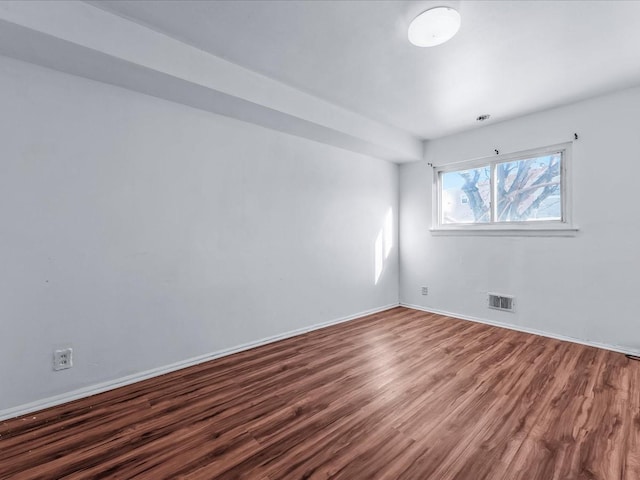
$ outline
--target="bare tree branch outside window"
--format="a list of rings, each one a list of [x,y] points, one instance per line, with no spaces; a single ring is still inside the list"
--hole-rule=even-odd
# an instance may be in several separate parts
[[[446,224],[500,222],[520,222],[542,220],[562,220],[561,185],[562,153],[554,153],[538,157],[504,162],[467,170],[442,173],[441,182],[442,211],[443,215],[442,222]],[[492,215],[492,171],[495,167],[494,174],[496,204]]]

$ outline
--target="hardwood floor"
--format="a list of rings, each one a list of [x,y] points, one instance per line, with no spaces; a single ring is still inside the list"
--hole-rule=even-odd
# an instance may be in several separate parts
[[[343,479],[528,480],[640,480],[640,364],[617,353],[403,308],[396,309],[274,343],[71,403],[0,423],[0,478],[33,479],[175,479],[253,479],[260,480],[327,478]]]

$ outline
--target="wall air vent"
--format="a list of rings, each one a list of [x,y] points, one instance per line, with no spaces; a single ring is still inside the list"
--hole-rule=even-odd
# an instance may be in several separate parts
[[[514,297],[492,293],[489,293],[488,298],[488,307],[494,309],[513,312],[515,308],[515,301]]]

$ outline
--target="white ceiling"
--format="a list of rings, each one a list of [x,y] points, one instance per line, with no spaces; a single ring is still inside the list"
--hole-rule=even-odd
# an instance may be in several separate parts
[[[109,1],[89,2],[157,30],[218,56],[383,123],[397,127],[423,138],[430,139],[477,126],[476,115],[489,113],[493,122],[548,108],[617,89],[640,84],[640,1],[402,1],[241,1],[149,1]],[[462,25],[458,35],[444,45],[426,49],[412,46],[406,39],[407,26],[415,15],[434,5],[453,5],[461,12]]]

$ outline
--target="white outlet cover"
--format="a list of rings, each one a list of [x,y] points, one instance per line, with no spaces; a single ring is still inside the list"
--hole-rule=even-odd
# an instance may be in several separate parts
[[[65,349],[54,350],[54,356],[53,369],[56,371],[71,368],[73,365],[73,352],[72,348],[65,348]]]

